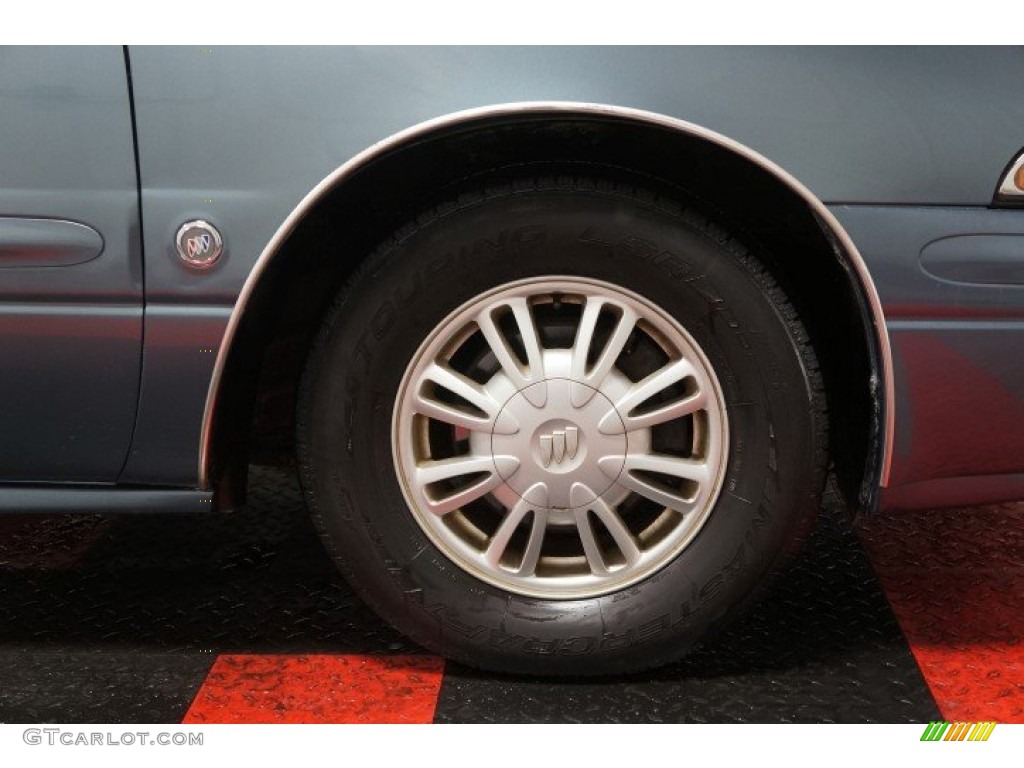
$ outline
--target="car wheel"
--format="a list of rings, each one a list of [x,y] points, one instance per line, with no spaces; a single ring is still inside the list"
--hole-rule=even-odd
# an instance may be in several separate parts
[[[307,364],[299,397],[298,440],[301,474],[308,505],[331,555],[358,593],[389,622],[426,647],[473,666],[526,673],[595,674],[636,670],[676,659],[742,609],[805,535],[819,507],[827,457],[825,401],[813,351],[791,303],[752,253],[723,229],[672,201],[618,182],[534,179],[461,196],[416,219],[371,255],[328,314]]]

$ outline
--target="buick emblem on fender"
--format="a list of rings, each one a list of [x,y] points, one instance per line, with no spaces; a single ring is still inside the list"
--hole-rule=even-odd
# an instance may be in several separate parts
[[[212,237],[208,234],[203,234],[198,236],[186,239],[187,252],[188,256],[193,259],[202,257],[208,250],[212,242]]]
[[[554,430],[549,434],[541,435],[539,439],[541,456],[543,466],[548,467],[553,463],[558,465],[565,459],[571,460],[575,458],[578,450],[578,428],[574,426],[567,426],[563,429]]]
[[[214,265],[221,256],[223,249],[223,240],[218,230],[209,222],[202,220],[192,220],[181,225],[175,237],[175,244],[178,255],[188,266],[198,269],[206,269]]]

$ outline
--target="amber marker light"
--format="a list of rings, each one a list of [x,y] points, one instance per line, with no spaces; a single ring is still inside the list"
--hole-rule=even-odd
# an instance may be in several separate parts
[[[1017,190],[1024,192],[1024,165],[1021,165],[1016,171],[1014,177],[1014,184]]]

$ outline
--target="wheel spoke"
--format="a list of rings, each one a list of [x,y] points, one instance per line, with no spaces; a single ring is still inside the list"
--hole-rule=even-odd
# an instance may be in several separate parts
[[[602,309],[607,302],[603,299],[593,297],[588,299],[585,305],[574,342],[571,366],[571,380],[576,381],[584,381],[587,371],[587,361],[592,343],[597,321]]]
[[[464,428],[470,431],[490,431],[491,423],[488,418],[470,413],[453,404],[441,402],[422,393],[417,393],[413,398],[413,407],[416,412],[451,425]]]
[[[520,298],[513,298],[504,303],[489,307],[477,316],[477,323],[505,373],[511,378],[518,388],[543,379],[543,360],[539,334],[526,299]],[[502,332],[494,321],[494,313],[502,308],[512,311],[527,358],[525,369]]]
[[[570,503],[574,508],[573,518],[582,544],[586,560],[592,574],[597,575],[607,575],[608,569],[595,534],[589,513],[595,498],[593,491],[585,484],[578,482],[573,484],[570,493]]]
[[[699,392],[636,416],[620,416],[616,413],[611,413],[602,420],[598,427],[600,431],[606,434],[614,434],[624,431],[630,431],[647,428],[693,414],[707,407],[707,400],[704,392]]]
[[[690,362],[683,358],[669,363],[630,387],[628,391],[615,403],[615,410],[621,419],[609,414],[599,425],[600,431],[606,434],[613,434],[640,428],[647,427],[689,414],[706,407],[706,399],[701,391],[696,394],[654,409],[647,413],[636,415],[632,413],[645,402],[667,388],[696,374],[696,370]]]
[[[573,386],[572,391],[572,406],[581,407],[589,401],[608,375],[625,346],[636,324],[637,316],[631,309],[617,305],[600,298],[591,298],[586,302],[574,344],[571,368],[571,378],[576,382],[583,382],[586,386]],[[614,306],[619,313],[615,327],[595,364],[588,370],[587,361],[594,339],[594,334],[599,316],[605,306]]]
[[[538,563],[547,527],[549,513],[548,509],[535,509],[533,523],[524,556],[518,572],[520,576],[530,576],[534,574]]]
[[[497,568],[514,533],[524,518],[531,511],[531,505],[520,499],[506,515],[491,538],[484,555],[486,562],[492,567]]]
[[[608,570],[595,535],[587,508],[580,508],[574,511],[574,518],[584,551],[587,562],[592,574],[597,575],[607,575]]]
[[[539,332],[535,324],[533,316],[526,299],[520,298],[509,301],[518,326],[522,343],[526,351],[531,381],[541,381],[544,377],[543,349],[541,345]]]
[[[502,475],[507,477],[514,473],[519,464],[518,459],[510,456],[475,456],[469,455],[434,461],[425,462],[417,467],[415,471],[416,481],[421,487],[447,480],[473,475],[483,475],[480,479],[465,487],[460,488],[440,498],[430,498],[428,503],[431,512],[438,515],[444,515],[472,501],[481,497],[495,488],[502,482]]]
[[[706,463],[700,460],[656,454],[633,454],[626,457],[624,471],[629,472],[636,470],[654,472],[677,477],[701,484],[708,482],[708,468]]]
[[[601,458],[598,463],[605,474],[616,479],[619,484],[659,504],[685,514],[694,508],[696,496],[700,496],[700,490],[709,482],[710,474],[707,464],[699,460],[653,454],[630,454],[625,457],[619,456],[609,456]],[[698,484],[698,493],[693,497],[685,497],[680,493],[636,473],[645,471],[684,479]]]
[[[681,496],[659,485],[654,484],[642,478],[624,473],[618,481],[621,485],[658,504],[681,513],[686,514],[693,510],[694,504]]]
[[[503,371],[518,391],[544,380],[543,352],[538,331],[528,304],[525,298],[512,298],[506,302],[487,308],[476,317],[477,324]],[[515,320],[527,359],[525,368],[518,359],[514,351],[494,320],[494,312],[504,308],[510,309]],[[536,407],[542,407],[546,401],[545,387],[535,387],[524,394]]]
[[[443,365],[432,363],[422,375],[422,379],[433,383],[455,394],[480,411],[483,416],[469,411],[457,404],[444,403],[437,398],[420,391],[414,398],[414,407],[423,414],[457,426],[463,426],[471,430],[491,430],[493,425],[493,430],[502,434],[511,434],[517,431],[518,426],[511,415],[501,411],[501,404],[483,387],[467,377]]]
[[[640,550],[632,534],[617,512],[613,509],[602,499],[598,497],[591,508],[611,535],[613,539],[625,558],[627,566],[635,564],[640,558]]]
[[[514,533],[528,513],[533,510],[534,516],[526,549],[518,571],[519,575],[531,575],[536,568],[547,524],[548,512],[544,507],[547,503],[546,486],[542,483],[537,483],[528,490],[524,498],[517,502],[506,515],[490,540],[484,555],[486,562],[493,567],[499,567],[502,558]]]
[[[493,308],[488,308],[477,317],[477,323],[495,357],[504,373],[513,383],[517,390],[529,385],[531,381],[529,371],[525,370],[513,351],[507,340],[497,326],[493,318]]]

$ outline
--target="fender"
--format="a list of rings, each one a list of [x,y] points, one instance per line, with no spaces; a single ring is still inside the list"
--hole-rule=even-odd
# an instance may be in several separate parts
[[[761,168],[787,187],[805,202],[851,275],[873,327],[868,331],[878,368],[875,381],[877,406],[880,412],[880,485],[885,488],[889,481],[895,424],[895,402],[892,352],[879,295],[865,261],[847,232],[820,199],[788,172],[749,147],[701,126],[661,114],[635,109],[600,104],[552,101],[502,104],[456,112],[424,122],[387,137],[353,157],[324,178],[290,213],[263,249],[250,272],[234,305],[219,348],[207,393],[200,436],[198,471],[199,488],[210,488],[210,450],[215,412],[228,356],[242,317],[255,290],[267,269],[298,224],[330,191],[376,160],[433,134],[513,115],[574,114],[609,118],[656,126],[711,143]]]

